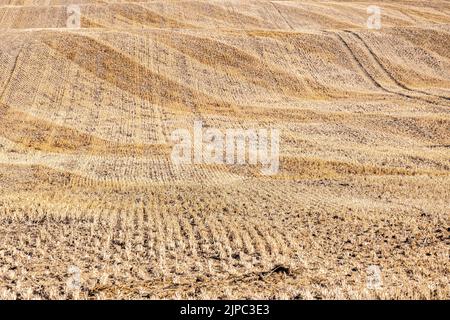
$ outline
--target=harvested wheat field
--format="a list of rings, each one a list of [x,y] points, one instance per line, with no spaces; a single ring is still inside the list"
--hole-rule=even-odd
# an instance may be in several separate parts
[[[224,1],[0,0],[0,299],[449,299],[450,193],[450,1],[290,1],[234,0]],[[194,131],[194,124],[201,122],[204,129],[226,130],[277,129],[280,135],[278,171],[264,175],[261,163],[173,163],[175,130]],[[369,5],[380,6],[382,28],[367,28]],[[80,27],[68,27],[73,5],[79,9]]]

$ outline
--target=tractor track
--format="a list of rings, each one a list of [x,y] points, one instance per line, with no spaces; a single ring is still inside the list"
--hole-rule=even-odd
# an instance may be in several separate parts
[[[403,97],[404,98],[426,102],[434,105],[448,107],[448,105],[443,105],[433,100],[428,99],[424,97],[413,95],[414,94],[425,94],[434,98],[450,100],[450,98],[432,95],[425,92],[410,89],[401,83],[390,74],[384,67],[376,56],[370,49],[365,42],[361,40],[364,46],[368,51],[376,62],[377,62],[377,66],[399,89],[407,91],[409,93],[398,92],[398,91],[387,88],[376,79],[369,71],[361,60],[355,53],[348,43],[340,33],[334,33],[347,50],[352,58],[360,68],[363,72],[371,81],[377,88],[379,88],[385,92]],[[353,32],[346,32],[346,33],[355,36],[357,35]],[[357,39],[360,39],[359,35]]]
[[[377,63],[379,67],[383,70],[386,75],[401,88],[405,90],[425,95],[450,101],[450,97],[449,97],[438,95],[431,94],[427,92],[415,89],[412,89],[408,87],[399,81],[384,67],[382,63],[377,56],[373,51],[368,45],[366,41],[364,41],[360,35],[354,32],[349,30],[344,31],[355,36],[361,42],[371,55]]]

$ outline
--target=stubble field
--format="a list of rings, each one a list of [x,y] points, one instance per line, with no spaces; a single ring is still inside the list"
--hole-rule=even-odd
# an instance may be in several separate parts
[[[192,1],[0,0],[0,299],[220,298],[301,299],[423,298],[449,300],[450,134],[450,2],[442,1]],[[176,166],[171,159],[173,130],[191,128],[196,120],[213,129],[277,128],[281,135],[279,172],[269,176],[261,174],[259,165],[199,164]],[[382,29],[370,31],[366,25],[369,4],[382,8]],[[81,9],[81,29],[67,28],[68,6],[75,4]],[[369,285],[375,269],[377,287]]]

